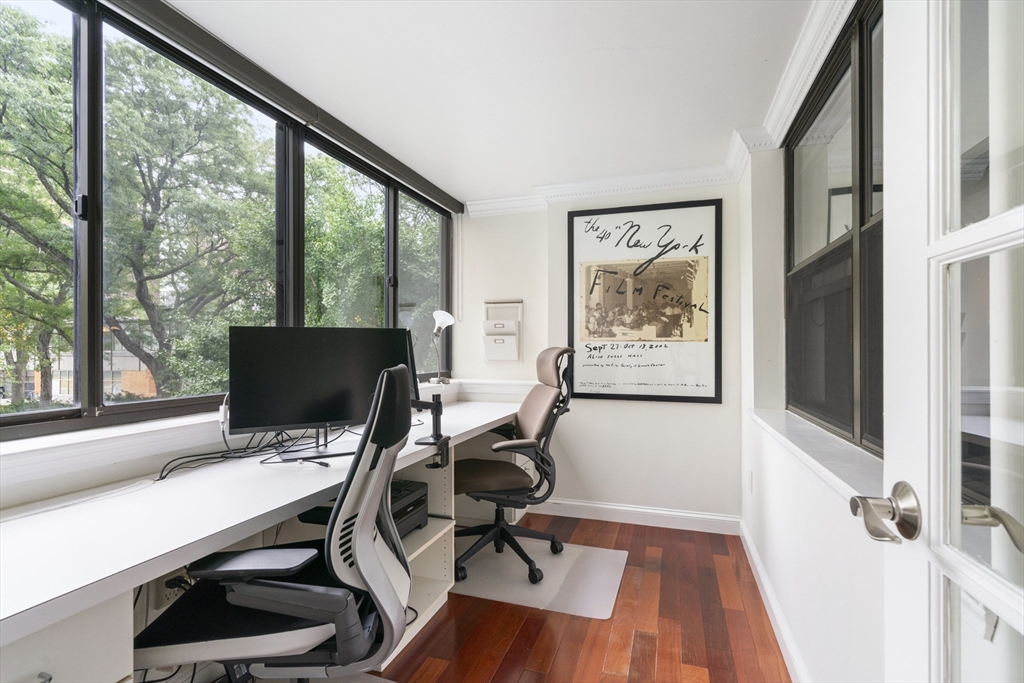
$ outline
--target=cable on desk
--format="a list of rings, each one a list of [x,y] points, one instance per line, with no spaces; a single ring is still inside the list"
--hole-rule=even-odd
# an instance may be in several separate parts
[[[414,614],[413,619],[406,623],[406,627],[410,626],[411,624],[415,622],[419,615],[417,610],[411,606],[406,606],[406,612],[412,610]]]

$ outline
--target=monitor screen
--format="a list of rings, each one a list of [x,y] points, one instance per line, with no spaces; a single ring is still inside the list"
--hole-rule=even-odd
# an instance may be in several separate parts
[[[230,407],[229,430],[231,434],[362,424],[366,419],[380,373],[387,368],[405,363],[410,369],[414,396],[418,396],[411,337],[406,329],[259,327],[231,327],[229,331],[229,377]]]

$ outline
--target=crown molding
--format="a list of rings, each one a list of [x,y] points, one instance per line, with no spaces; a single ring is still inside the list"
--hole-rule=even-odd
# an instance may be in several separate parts
[[[472,201],[466,203],[469,217],[481,217],[495,215],[546,211],[548,205],[543,197],[536,195]]]
[[[813,3],[799,36],[764,122],[764,129],[770,134],[774,147],[780,146],[787,131],[854,5],[856,0],[821,0]]]
[[[755,126],[736,129],[736,132],[749,152],[761,151],[776,148],[777,146],[772,136],[764,126]]]
[[[628,194],[671,190],[689,187],[732,183],[737,181],[728,165],[715,165],[649,174],[616,177],[553,185],[535,186],[534,191],[550,204],[577,199],[620,194]]]

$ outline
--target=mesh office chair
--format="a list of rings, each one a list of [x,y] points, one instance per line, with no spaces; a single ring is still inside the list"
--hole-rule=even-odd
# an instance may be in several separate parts
[[[549,452],[552,437],[558,418],[568,410],[571,388],[569,377],[569,359],[574,350],[566,347],[551,347],[540,353],[536,363],[539,384],[530,391],[517,413],[514,424],[500,426],[491,431],[507,439],[491,444],[491,450],[498,453],[515,453],[524,455],[534,462],[538,477],[536,483],[528,473],[512,462],[472,458],[455,461],[454,493],[467,495],[474,500],[493,502],[496,506],[494,523],[456,530],[456,537],[481,536],[455,563],[455,578],[462,581],[469,574],[463,564],[492,541],[496,552],[502,552],[506,544],[529,566],[528,579],[535,584],[543,579],[543,573],[515,539],[525,537],[549,541],[552,554],[560,553],[564,547],[555,535],[508,524],[504,516],[504,507],[521,509],[544,502],[553,493],[555,482],[555,463]]]
[[[188,566],[189,575],[199,580],[135,639],[135,668],[143,669],[209,660],[223,663],[232,683],[258,678],[322,678],[348,676],[369,670],[383,662],[403,638],[412,577],[390,510],[390,484],[397,455],[407,441],[411,420],[409,370],[401,365],[384,371],[379,378],[364,432],[327,526],[326,540],[245,551],[216,553]]]

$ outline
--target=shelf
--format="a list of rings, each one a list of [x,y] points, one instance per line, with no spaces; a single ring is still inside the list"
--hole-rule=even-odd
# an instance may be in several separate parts
[[[435,517],[428,517],[427,525],[423,528],[412,531],[406,536],[401,539],[407,558],[410,562],[414,559],[428,547],[456,525],[454,520]]]
[[[428,623],[446,601],[449,589],[453,586],[454,581],[434,579],[413,575],[409,602],[409,606],[415,609],[418,615],[413,623],[406,628],[405,634],[399,645],[388,659],[377,670],[382,670],[396,658]]]

